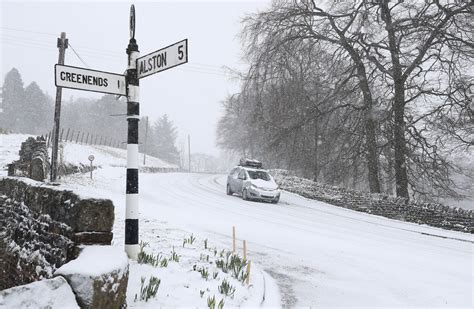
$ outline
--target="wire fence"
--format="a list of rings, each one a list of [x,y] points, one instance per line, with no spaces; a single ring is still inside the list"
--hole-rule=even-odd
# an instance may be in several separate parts
[[[95,134],[79,130],[75,130],[70,128],[62,128],[59,135],[59,142],[70,142],[78,144],[87,145],[99,145],[106,146],[123,149],[126,149],[126,143],[111,137],[103,136],[99,134]],[[52,146],[53,134],[53,130],[50,130],[44,137],[46,141],[47,147]]]

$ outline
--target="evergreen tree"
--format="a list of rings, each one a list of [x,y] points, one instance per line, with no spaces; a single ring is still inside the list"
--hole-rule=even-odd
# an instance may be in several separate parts
[[[19,72],[15,67],[6,74],[3,86],[3,112],[0,117],[1,121],[0,123],[0,127],[12,131],[18,131],[20,120],[21,122],[21,116],[24,111],[24,95],[23,82],[21,76]]]
[[[47,123],[50,102],[46,96],[35,82],[33,82],[25,88],[24,95],[24,109],[20,117],[21,121],[18,125],[18,131],[23,133],[34,134],[42,134],[49,129],[47,128],[51,125]]]
[[[170,163],[179,164],[179,154],[178,150],[176,146],[177,133],[177,129],[169,119],[167,115],[165,114],[156,121],[152,129],[152,133],[149,140],[150,144],[150,152],[155,156],[161,159]]]

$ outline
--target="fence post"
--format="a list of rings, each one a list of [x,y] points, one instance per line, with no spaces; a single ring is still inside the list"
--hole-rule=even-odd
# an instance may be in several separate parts
[[[79,130],[77,133],[76,140],[76,145],[79,141],[79,137],[81,132]]]
[[[65,142],[67,142],[69,136],[70,128],[68,128],[67,133],[65,138]]]
[[[103,137],[101,135],[100,138],[99,145],[102,145],[102,141]]]
[[[68,141],[72,142],[73,141],[74,129],[73,129],[71,133],[70,140]]]
[[[97,145],[97,142],[98,136],[97,134],[94,141],[94,145]]]
[[[64,130],[64,128],[62,128],[61,131],[59,139],[59,141],[62,141],[63,134]]]
[[[233,247],[233,251],[232,251],[234,255],[236,252],[236,235],[235,226],[232,227],[232,231]]]
[[[83,138],[85,133],[83,131],[81,137],[81,142],[79,143],[83,144]]]
[[[87,134],[85,142],[86,146],[88,144],[89,134],[91,133],[87,133]]]

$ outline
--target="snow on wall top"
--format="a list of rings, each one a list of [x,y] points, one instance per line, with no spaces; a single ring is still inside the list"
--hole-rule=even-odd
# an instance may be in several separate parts
[[[96,277],[112,272],[118,269],[125,269],[128,264],[128,259],[123,249],[124,248],[109,246],[86,246],[80,254],[78,258],[60,267],[55,273],[55,275],[60,275],[81,274],[85,276]]]
[[[61,277],[58,277],[53,279],[34,282],[27,285],[20,286],[11,288],[0,292],[0,308],[79,308],[74,295],[70,287],[67,283],[65,279]]]

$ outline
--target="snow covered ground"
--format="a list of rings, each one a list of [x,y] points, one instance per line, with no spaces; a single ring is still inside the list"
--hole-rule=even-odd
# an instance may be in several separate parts
[[[108,165],[106,166],[125,167],[126,165],[126,150],[107,146],[87,145],[76,144],[68,142],[69,143],[63,143],[64,147],[63,155],[65,161],[76,165],[81,164],[89,165],[91,163],[88,159],[89,155],[93,155],[94,159],[93,164],[99,166]],[[179,168],[178,166],[171,164],[152,156],[146,156],[146,163],[145,167]],[[141,165],[139,166],[143,167],[143,154],[140,154],[139,160]]]
[[[18,153],[21,147],[21,143],[25,141],[31,135],[17,134],[0,134],[0,175],[7,175],[6,170],[7,166],[5,166],[15,160],[19,160],[19,155]]]
[[[230,248],[232,226],[236,226],[239,250],[241,246],[241,240],[247,240],[249,259],[273,277],[280,290],[282,306],[308,306],[327,307],[331,306],[378,307],[394,306],[399,307],[473,307],[474,258],[473,235],[412,224],[352,211],[284,192],[278,205],[243,201],[239,196],[226,196],[225,191],[225,175],[188,174],[184,173],[150,174],[141,173],[140,178],[140,223],[141,239],[157,245],[149,249],[170,252],[172,243],[182,245],[182,239],[192,233],[202,240],[208,237],[211,247]],[[116,207],[116,219],[114,229],[114,245],[123,246],[125,206],[125,168],[105,164],[96,172],[93,181],[86,175],[72,175],[62,180],[66,185],[85,195],[112,199]],[[187,297],[159,304],[197,306],[194,298]],[[143,274],[149,274],[150,269],[132,264],[138,272],[130,277],[134,282]],[[182,291],[194,288],[193,282],[189,282],[190,288],[183,287]],[[130,291],[129,299],[136,292]],[[225,305],[237,305],[231,301]]]
[[[77,165],[81,164],[89,166],[90,162],[88,159],[89,155],[93,155],[95,157],[93,164],[99,166],[105,165],[109,166],[124,167],[126,166],[126,157],[127,153],[125,149],[121,149],[107,146],[85,145],[68,142],[66,143],[61,143],[64,147],[61,156],[63,157],[65,162]],[[22,134],[0,134],[0,170],[6,169],[6,164],[18,159],[19,157],[18,153],[22,143],[29,137],[34,137],[34,136]],[[177,166],[151,156],[146,156],[146,167],[177,168]],[[140,154],[140,166],[143,167],[143,154]]]
[[[196,174],[171,173],[167,174],[142,174],[140,180],[141,238],[147,241],[167,233],[159,232],[160,228],[175,227],[181,231],[181,242],[184,231],[214,240],[212,246],[230,247],[231,226],[236,225],[238,239],[248,241],[249,257],[272,276],[276,280],[281,292],[282,304],[286,306],[438,306],[472,306],[473,274],[473,240],[472,235],[401,222],[360,213],[309,200],[289,193],[283,193],[281,203],[277,205],[242,201],[239,196],[225,196],[224,176]],[[67,185],[92,195],[109,195],[117,206],[114,244],[119,246],[123,241],[124,195],[124,170],[111,167],[98,170],[96,180],[71,178]]]
[[[181,305],[207,307],[209,299],[215,299],[216,309],[221,301],[227,306],[278,306],[280,302],[278,288],[274,280],[255,263],[251,265],[249,285],[236,279],[230,272],[225,272],[217,266],[217,261],[226,259],[227,253],[233,251],[229,242],[222,248],[211,238],[204,238],[199,235],[169,224],[165,221],[152,217],[141,220],[141,241],[148,243],[144,251],[155,256],[159,254],[162,262],[165,258],[167,266],[160,265],[154,266],[131,261],[127,294],[127,302],[129,307],[149,308],[183,306]],[[125,205],[123,191],[126,151],[108,147],[84,146],[67,143],[64,148],[64,162],[76,164],[86,164],[87,157],[93,153],[96,163],[103,168],[94,171],[93,180],[88,174],[75,174],[64,177],[60,180],[64,188],[71,188],[84,197],[96,197],[111,198],[116,206],[113,245],[123,250]],[[25,135],[0,135],[2,137],[0,163],[2,167],[13,160],[17,160],[20,144],[29,136]],[[146,285],[152,276],[161,280],[157,295],[146,301],[139,299],[143,278]],[[147,167],[175,168],[177,167],[152,157],[147,157]],[[235,290],[231,296],[225,296],[218,290],[224,281],[229,283]],[[85,275],[98,267],[98,264],[84,270]],[[190,239],[192,234],[193,243],[183,244],[184,239]],[[180,261],[170,259],[174,252]],[[64,265],[62,269],[71,268],[73,264]],[[7,171],[1,171],[0,176],[5,175]],[[242,250],[238,250],[238,254],[242,257]],[[202,275],[199,270],[205,271]]]

